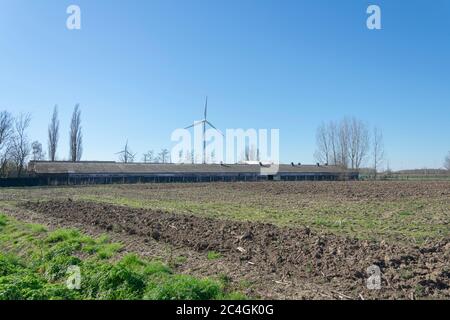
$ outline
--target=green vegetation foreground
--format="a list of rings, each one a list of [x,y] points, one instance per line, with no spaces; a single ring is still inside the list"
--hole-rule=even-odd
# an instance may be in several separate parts
[[[225,283],[207,278],[201,279],[186,275],[174,274],[168,266],[158,261],[146,261],[131,254],[120,257],[121,245],[117,243],[111,243],[107,237],[91,238],[74,229],[61,229],[50,232],[41,225],[23,223],[0,214],[0,300],[17,300],[78,299],[146,299],[158,300],[165,299],[207,299],[244,298],[238,293],[227,294]],[[80,289],[70,289],[66,283],[70,275],[70,266],[78,266],[81,271]]]

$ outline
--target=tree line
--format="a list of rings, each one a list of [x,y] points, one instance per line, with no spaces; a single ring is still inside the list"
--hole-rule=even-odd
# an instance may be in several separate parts
[[[357,170],[362,168],[368,163],[368,167],[372,169],[375,176],[385,160],[384,144],[382,131],[376,127],[371,129],[368,124],[355,118],[345,118],[337,122],[333,121],[323,123],[317,128],[316,137],[317,149],[314,155],[318,162],[328,165],[335,165]],[[27,131],[31,122],[31,115],[27,113],[14,116],[7,111],[0,111],[0,177],[21,176],[25,172],[28,159],[36,161],[42,160],[57,161],[57,154],[60,136],[60,125],[58,109],[55,105],[48,127],[47,145],[48,157],[43,149],[42,144],[38,141],[30,141]],[[69,160],[73,162],[81,161],[83,151],[83,137],[80,105],[78,104],[74,107],[69,127]],[[169,150],[164,148],[158,154],[151,150],[143,154],[142,163],[171,163]],[[136,155],[131,152],[127,142],[123,151],[119,152],[119,162],[130,163],[136,161]],[[246,148],[243,159],[247,160],[259,159],[259,151],[255,148]],[[197,163],[193,151],[184,155],[179,155],[180,159],[184,158],[186,163]],[[450,151],[444,161],[444,168],[450,171]],[[210,154],[210,162],[214,162],[215,154]]]
[[[356,170],[369,169],[375,179],[378,173],[382,168],[383,164],[386,160],[386,156],[384,146],[384,140],[382,130],[376,127],[371,128],[366,122],[353,117],[349,118],[348,117],[338,121],[323,122],[317,129],[316,136],[316,151],[314,155],[318,163],[322,163],[328,165],[334,165]],[[450,172],[450,150],[443,163],[443,167]]]
[[[169,163],[171,162],[169,150],[164,148],[157,155],[152,149],[143,154],[142,159],[142,163]],[[119,156],[119,161],[125,163],[134,163],[136,160],[137,154],[132,152],[129,146],[127,141],[122,151],[118,152]]]
[[[376,175],[385,159],[383,136],[382,131],[376,127],[371,131],[369,125],[361,120],[353,118],[345,118],[337,122],[333,121],[326,123],[322,123],[317,130],[316,137],[317,149],[315,153],[315,158],[322,163],[339,166],[356,170],[361,169],[368,159],[371,158],[369,162],[369,167],[373,169],[373,173]]]
[[[28,113],[14,116],[7,111],[0,111],[0,177],[22,176],[25,171],[28,159],[36,161],[45,160],[47,157],[42,145],[39,141],[35,141],[31,142],[27,132],[31,122],[31,115]],[[82,156],[83,148],[81,120],[81,111],[78,103],[74,108],[70,124],[69,140],[70,148],[69,160],[73,161],[80,161]],[[60,128],[60,122],[58,116],[58,107],[55,105],[48,129],[48,160],[55,161],[58,148]]]
[[[60,123],[58,110],[58,106],[55,104],[47,131],[47,154],[44,150],[41,142],[37,141],[31,141],[27,132],[31,122],[31,115],[28,113],[14,116],[9,112],[5,110],[0,112],[0,177],[8,177],[21,176],[25,173],[28,160],[39,161],[43,160],[58,161],[57,155],[60,141]],[[83,139],[81,113],[80,105],[76,104],[73,110],[69,125],[69,161],[76,162],[81,161],[83,153]],[[163,149],[157,155],[152,149],[144,154],[142,161],[146,163],[154,162],[161,163],[166,163],[170,162],[170,153],[168,149]],[[119,161],[126,162],[134,162],[136,155],[128,151],[119,157]]]
[[[80,105],[76,104],[73,111],[70,123],[69,138],[69,157],[70,161],[75,162],[80,161],[82,156],[83,150],[83,139],[81,121],[81,112]],[[48,154],[49,152],[48,161],[57,161],[57,154],[59,139],[60,127],[60,123],[58,115],[58,106],[54,106],[53,112],[48,129]],[[44,160],[33,157],[33,160]]]

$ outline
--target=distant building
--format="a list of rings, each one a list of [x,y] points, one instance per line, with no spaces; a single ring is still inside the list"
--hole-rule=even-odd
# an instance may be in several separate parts
[[[266,180],[289,181],[319,181],[352,180],[358,179],[358,172],[346,170],[336,166],[306,165],[280,165],[277,174],[261,174],[261,169],[267,165],[262,163],[254,164],[179,164],[133,163],[101,162],[94,161],[90,162],[59,162],[31,161],[28,167],[29,173],[35,185],[68,185],[91,184],[132,183],[171,182],[202,182],[225,181],[262,181]]]

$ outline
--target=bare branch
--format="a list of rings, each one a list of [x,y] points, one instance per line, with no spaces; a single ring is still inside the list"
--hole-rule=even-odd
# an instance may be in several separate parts
[[[30,124],[31,120],[31,116],[28,114],[20,114],[14,122],[14,130],[11,141],[10,154],[11,152],[11,159],[13,162],[18,176],[20,176],[24,170],[26,161],[31,152],[31,148],[26,131]]]
[[[375,178],[375,180],[379,169],[379,168],[383,162],[385,154],[384,155],[384,150],[383,135],[381,130],[375,127],[374,129],[373,136],[373,166]]]
[[[338,123],[331,122],[327,125],[323,123],[319,126],[316,135],[317,151],[316,149],[315,157],[319,162],[346,167],[350,167],[353,169],[359,169],[368,154],[370,145],[369,141],[368,126],[363,122],[354,118],[345,118]]]
[[[159,154],[159,159],[162,163],[166,163],[170,162],[169,155],[169,151],[166,149],[162,149],[160,153]]]

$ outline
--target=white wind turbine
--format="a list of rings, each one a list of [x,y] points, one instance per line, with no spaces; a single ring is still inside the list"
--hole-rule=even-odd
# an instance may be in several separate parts
[[[184,129],[187,129],[192,128],[199,125],[202,125],[202,129],[203,129],[202,133],[203,147],[203,164],[206,164],[206,126],[208,125],[218,132],[222,135],[223,135],[223,133],[215,127],[212,123],[207,120],[208,96],[206,99],[204,111],[204,116],[203,120],[198,121],[194,122],[194,124],[189,126]]]

